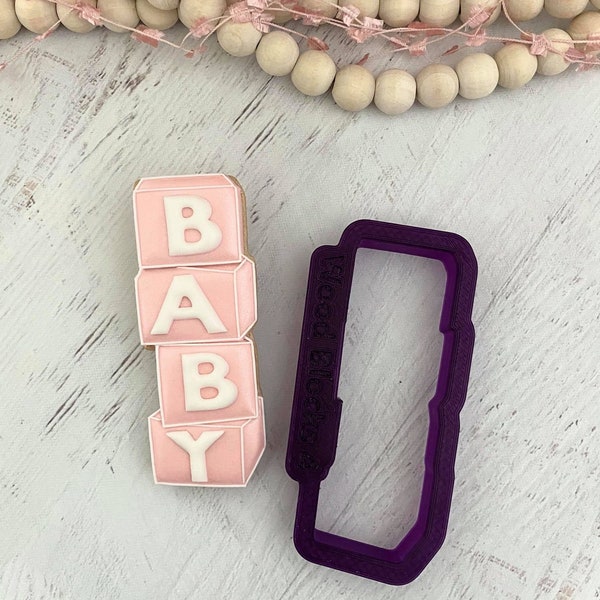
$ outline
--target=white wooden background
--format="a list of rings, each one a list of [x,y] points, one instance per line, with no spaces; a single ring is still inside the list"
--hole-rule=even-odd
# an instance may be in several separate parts
[[[250,59],[233,60],[215,49],[192,61],[105,31],[81,36],[60,32],[0,75],[0,270],[1,274],[0,335],[5,346],[0,356],[0,599],[52,599],[392,599],[600,599],[600,382],[600,71],[536,80],[521,92],[498,92],[483,102],[460,101],[438,113],[419,108],[392,120],[371,109],[355,116],[339,111],[330,98],[301,98],[287,80],[268,79]],[[312,565],[297,556],[291,541],[296,485],[284,472],[284,458],[309,255],[317,245],[336,242],[346,223],[364,217],[453,230],[469,238],[479,258],[480,272],[474,317],[478,333],[469,394],[463,413],[453,508],[446,544],[419,579],[401,590]],[[153,357],[138,346],[133,288],[136,265],[130,191],[139,176],[221,171],[238,176],[248,193],[249,243],[259,267],[260,319],[255,331],[267,414],[268,449],[246,490],[194,489],[154,486],[151,476],[146,417],[158,407]],[[363,251],[359,258],[346,343],[343,428],[338,461],[323,489],[320,526],[379,544],[393,545],[409,527],[418,501],[427,402],[435,378],[440,339],[435,329],[444,277],[435,263]],[[2,57],[24,44],[28,35],[0,45]]]

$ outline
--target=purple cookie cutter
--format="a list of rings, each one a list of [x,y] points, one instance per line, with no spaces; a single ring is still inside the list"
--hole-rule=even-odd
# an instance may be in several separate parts
[[[477,263],[472,248],[465,239],[453,233],[365,220],[351,223],[343,233],[338,246],[323,246],[316,249],[311,259],[286,462],[287,472],[299,485],[294,537],[295,548],[306,559],[318,564],[393,585],[403,585],[411,582],[420,574],[440,548],[446,535],[454,481],[454,468],[459,432],[459,414],[466,397],[474,340],[474,329],[471,319],[477,275]],[[342,404],[337,395],[346,320],[357,248],[367,248],[424,257],[441,261],[448,273],[439,329],[443,336],[442,355],[436,391],[429,404],[429,427],[425,456],[425,473],[418,515],[413,527],[394,549],[386,549],[315,529],[320,486],[335,459]]]

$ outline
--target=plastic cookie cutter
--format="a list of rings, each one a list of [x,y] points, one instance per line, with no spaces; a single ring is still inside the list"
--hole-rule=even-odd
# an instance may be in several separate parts
[[[305,559],[318,564],[393,585],[403,585],[411,582],[420,574],[443,544],[447,529],[454,481],[454,468],[459,432],[459,414],[466,397],[474,340],[474,329],[471,318],[477,275],[477,263],[472,249],[466,240],[456,234],[381,222],[361,220],[346,227],[337,246],[323,246],[316,249],[311,259],[286,462],[287,473],[300,484],[293,538],[296,548]],[[342,402],[337,396],[346,320],[357,248],[367,248],[424,257],[441,261],[448,273],[439,327],[443,337],[442,353],[436,391],[429,404],[429,427],[424,460],[425,470],[418,515],[412,528],[394,549],[383,548],[316,529],[316,518],[320,487],[335,459],[342,406]]]

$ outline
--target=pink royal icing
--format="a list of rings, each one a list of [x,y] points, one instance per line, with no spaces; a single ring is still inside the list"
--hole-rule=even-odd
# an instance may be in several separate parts
[[[238,487],[246,485],[260,459],[265,447],[265,436],[263,410],[263,399],[258,397],[258,416],[252,419],[221,423],[164,428],[159,410],[149,417],[149,427],[153,470],[155,483],[187,486]]]
[[[141,179],[134,189],[134,215],[139,265],[143,268],[153,268],[190,265],[198,266],[235,263],[241,261],[244,249],[244,210],[241,190],[232,180],[224,175],[196,175],[186,176]]]
[[[136,280],[136,290],[141,344],[150,345],[221,341],[240,339],[245,336],[255,323],[257,318],[256,309],[255,268],[251,260],[245,257],[239,264],[214,267],[190,268],[142,269]]]
[[[245,486],[265,448],[263,402],[258,393],[254,346],[253,341],[245,337],[256,321],[256,283],[254,262],[244,256],[244,211],[242,190],[224,174],[142,179],[134,190],[134,206],[138,255],[140,270],[135,283],[141,344],[155,346],[161,409],[148,418],[154,478],[157,483],[208,486]]]
[[[216,344],[212,343],[177,346],[159,346],[156,352],[162,422],[165,427],[192,424],[222,422],[256,417],[258,397],[254,344],[249,338],[240,341]]]

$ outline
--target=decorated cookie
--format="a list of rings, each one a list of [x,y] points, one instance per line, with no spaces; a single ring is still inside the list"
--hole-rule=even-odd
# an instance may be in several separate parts
[[[159,380],[159,394],[163,426],[173,426],[202,423],[222,422],[256,417],[258,397],[254,344],[251,339],[246,338],[240,341],[217,344],[214,343],[157,347],[156,355]]]
[[[237,182],[224,175],[196,175],[181,177],[148,178],[140,180],[134,190],[134,214],[137,237],[138,260],[141,268],[154,268],[170,266],[200,266],[229,264],[241,261],[245,246],[245,232],[243,194]]]
[[[222,175],[197,175],[193,176],[141,179],[133,190],[137,245],[140,270],[135,282],[141,344],[155,347],[160,409],[148,419],[155,482],[178,485],[225,486],[245,486],[265,447],[263,401],[259,396],[254,343],[248,335],[257,318],[255,266],[246,249],[244,193],[235,179]]]
[[[265,448],[263,409],[263,400],[259,396],[258,403],[259,414],[256,418],[221,423],[168,427],[163,426],[160,410],[149,417],[150,439],[155,483],[178,485],[219,486],[245,486],[253,472]]]
[[[236,340],[243,338],[256,322],[256,296],[254,263],[244,256],[241,261],[235,264],[200,268],[182,268],[142,269],[136,279],[136,286],[141,344],[147,345]]]

